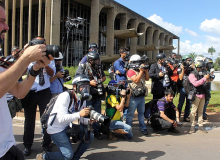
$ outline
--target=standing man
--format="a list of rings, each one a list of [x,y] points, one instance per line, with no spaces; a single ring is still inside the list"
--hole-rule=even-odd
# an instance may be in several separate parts
[[[145,98],[144,98],[147,93],[147,89],[145,86],[145,81],[147,81],[149,80],[149,76],[148,69],[145,69],[141,67],[145,65],[143,64],[141,64],[141,57],[138,55],[136,54],[131,56],[130,61],[131,64],[136,64],[134,68],[129,69],[127,73],[127,78],[133,82],[128,84],[131,90],[131,94],[130,101],[128,108],[127,116],[126,120],[126,124],[130,125],[131,127],[134,114],[134,113],[137,108],[140,131],[142,134],[147,135],[148,133],[146,126],[144,122],[145,101]]]
[[[151,92],[153,95],[153,99],[160,99],[160,98],[164,97],[164,92],[167,86],[168,87],[170,87],[165,85],[167,84],[164,84],[164,75],[163,71],[166,71],[170,80],[170,75],[171,77],[173,73],[169,66],[168,67],[166,63],[165,65],[165,61],[166,55],[162,53],[158,53],[156,57],[157,59],[157,63],[151,65],[149,72],[150,78],[152,79]]]
[[[98,52],[98,45],[96,43],[92,43],[90,44],[89,45],[89,52],[92,51]],[[80,63],[79,62],[79,66],[81,64],[83,64],[87,62],[87,55],[85,55],[82,59]]]
[[[25,115],[24,133],[23,138],[23,143],[25,148],[23,152],[24,156],[29,156],[31,153],[31,147],[33,143],[35,126],[36,113],[36,109],[38,105],[39,106],[40,114],[40,118],[43,113],[45,109],[51,98],[50,83],[50,77],[53,77],[55,72],[56,72],[55,65],[54,61],[50,61],[52,62],[46,67],[42,69],[41,68],[40,74],[36,77],[35,81],[30,90],[28,94],[25,98],[26,99],[25,104],[23,104]],[[43,129],[43,135],[44,133],[42,144],[43,149],[46,151],[50,151],[50,149],[49,145],[51,141],[50,136],[46,131],[47,130]],[[35,63],[30,63],[28,67],[28,71],[29,73]]]
[[[120,80],[127,80],[127,78],[126,74],[128,70],[128,69],[125,68],[125,63],[129,63],[128,62],[127,56],[128,57],[130,53],[129,54],[129,49],[126,47],[122,47],[119,49],[120,57],[120,58],[114,62],[114,71],[116,75],[116,81],[119,83]],[[126,107],[124,107],[123,112],[123,121],[126,122],[127,110],[129,109]],[[127,88],[127,83],[126,86]]]
[[[76,72],[76,75],[86,74],[89,77],[90,81],[90,94],[92,95],[92,99],[88,100],[87,99],[86,105],[88,106],[92,105],[93,106],[95,111],[99,113],[101,113],[101,98],[106,95],[105,94],[104,87],[102,83],[105,81],[106,77],[102,67],[100,64],[100,58],[99,53],[98,53],[94,51],[90,51],[87,56],[87,62],[83,64],[82,65],[81,63]],[[103,138],[102,134],[100,132],[100,126],[98,122],[94,122],[96,123],[93,123],[94,135],[97,139],[102,140]]]
[[[25,49],[23,53],[19,59],[10,67],[6,70],[0,65],[0,123],[1,121],[0,130],[0,160],[16,160],[17,158],[24,159],[24,158],[20,150],[16,146],[16,142],[13,133],[12,120],[9,111],[6,98],[6,93],[8,92],[13,95],[19,98],[23,98],[27,93],[34,82],[36,76],[39,72],[40,68],[47,66],[53,58],[50,54],[48,59],[45,55],[46,47],[43,43],[39,45],[31,46]],[[3,2],[0,0],[0,44],[2,45],[4,42],[5,33],[10,29],[6,23],[5,7]],[[20,83],[18,83],[18,80],[26,69],[29,63],[37,61],[33,66],[28,75],[26,79]]]

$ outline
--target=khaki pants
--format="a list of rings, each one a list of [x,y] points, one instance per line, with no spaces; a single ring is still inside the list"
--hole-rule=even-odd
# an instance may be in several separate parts
[[[197,110],[198,108],[198,120],[199,126],[203,126],[203,110],[205,102],[205,98],[201,98],[195,97],[195,99],[192,103],[192,107],[190,115],[190,120],[191,126],[195,126],[195,118]]]

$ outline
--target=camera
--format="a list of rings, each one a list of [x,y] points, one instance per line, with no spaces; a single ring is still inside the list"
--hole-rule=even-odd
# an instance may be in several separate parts
[[[50,53],[53,57],[59,57],[59,46],[57,45],[46,45],[46,54],[47,58]],[[35,38],[30,41],[29,42],[29,46],[33,46],[39,44],[45,44],[45,40],[43,38],[39,37],[38,37],[36,38]]]
[[[84,118],[94,119],[98,122],[104,124],[104,125],[108,125],[110,122],[111,121],[109,117],[103,115],[95,111],[93,107],[91,105],[86,107],[91,109],[90,110],[89,116],[88,116]]]
[[[210,75],[210,79],[215,79],[215,75],[213,75],[208,71],[206,71],[206,75]]]
[[[104,94],[103,91],[103,85],[101,80],[97,80],[98,85],[97,83],[98,96],[99,95],[103,95]]]
[[[64,77],[66,80],[66,81],[70,81],[72,79],[70,75],[69,74],[69,70],[66,69],[63,71]]]
[[[74,19],[67,17],[67,20],[65,24],[66,25],[64,26],[70,30],[74,27],[74,28],[81,29],[82,29],[84,25],[85,19],[79,17],[77,18],[72,18]]]
[[[118,94],[124,89],[125,91],[126,89],[126,95],[130,94],[130,89],[127,89],[125,88],[123,83],[122,82],[128,83],[132,83],[132,81],[128,80],[120,80],[118,84],[117,83],[118,87],[113,86],[109,85],[106,87],[106,90],[109,95],[111,94],[115,94],[113,95]]]

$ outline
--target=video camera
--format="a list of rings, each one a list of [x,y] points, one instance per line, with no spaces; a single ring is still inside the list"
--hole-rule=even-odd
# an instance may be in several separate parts
[[[140,68],[145,69],[150,69],[150,66],[147,64],[146,64],[149,60],[149,58],[145,55],[144,54],[141,58],[141,60],[134,63],[129,63],[128,65],[128,69],[135,69],[136,70]],[[143,63],[144,65],[145,66],[142,65]]]
[[[79,17],[77,18],[73,18],[67,17],[67,20],[65,24],[65,27],[69,29],[70,30],[73,28],[82,29],[84,25],[85,19]]]
[[[103,124],[107,126],[110,122],[111,121],[110,118],[95,111],[93,107],[94,106],[89,105],[91,106],[87,106],[87,108],[90,108],[90,111],[89,116],[88,116],[84,118],[94,119],[98,122]]]

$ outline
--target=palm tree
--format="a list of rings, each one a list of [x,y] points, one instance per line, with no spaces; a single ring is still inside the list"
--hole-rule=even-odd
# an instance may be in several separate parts
[[[214,47],[212,45],[212,47],[208,49],[208,53],[211,53],[212,57],[212,61],[213,59],[213,53],[217,52],[216,51]]]
[[[190,57],[192,58],[193,62],[197,56],[195,53],[196,52],[192,52],[191,54],[190,52]]]

